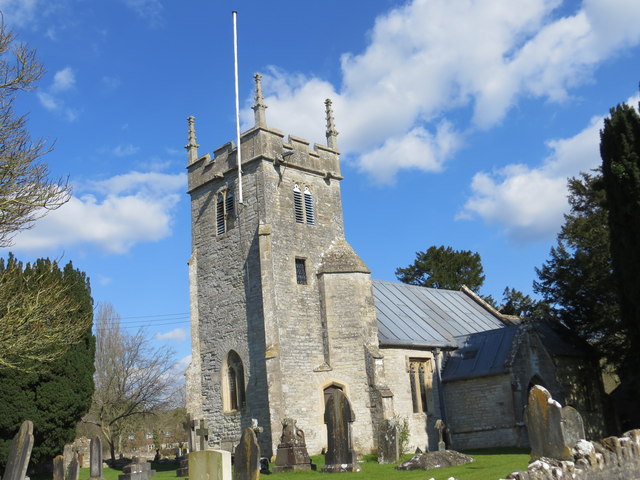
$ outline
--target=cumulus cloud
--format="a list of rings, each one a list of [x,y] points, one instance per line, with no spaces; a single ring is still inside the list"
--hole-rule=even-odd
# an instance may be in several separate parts
[[[153,337],[157,340],[169,340],[173,341],[182,342],[186,340],[186,333],[184,329],[180,328],[176,328],[164,333],[158,333]]]
[[[414,0],[377,18],[370,34],[370,42],[362,53],[345,53],[341,59],[342,83],[338,89],[322,79],[283,72],[271,66],[262,79],[269,122],[288,132],[324,143],[324,120],[322,100],[333,97],[341,151],[354,159],[358,166],[378,180],[391,180],[399,169],[441,170],[469,131],[490,128],[501,122],[522,97],[531,97],[556,102],[568,101],[572,87],[590,80],[590,76],[600,64],[640,41],[640,2],[633,0],[584,0],[574,11],[567,13],[560,0],[515,0],[508,2],[485,0],[454,2],[447,0]],[[420,158],[409,161],[402,155],[386,157],[384,172],[379,170],[381,154],[402,139],[413,141]],[[243,118],[250,123],[251,111],[246,108]]]
[[[533,240],[550,236],[557,232],[568,209],[567,196],[567,179],[596,168],[602,163],[599,154],[599,132],[603,125],[605,115],[593,117],[584,129],[572,137],[547,141],[547,145],[551,152],[537,168],[519,164],[512,164],[491,172],[479,172],[473,178],[471,185],[472,194],[458,215],[459,219],[479,218],[488,224],[497,225],[514,241]],[[626,101],[630,105],[636,105],[640,97],[637,96]]]
[[[72,197],[69,202],[38,221],[33,229],[22,232],[15,238],[14,250],[30,251],[51,248],[60,248],[80,244],[91,244],[104,251],[117,254],[125,253],[138,243],[158,241],[170,235],[174,210],[181,197],[187,182],[186,173],[174,174],[131,172],[97,182],[91,182],[81,187],[81,195]]]
[[[42,106],[47,110],[58,113],[71,122],[75,121],[78,115],[76,110],[66,105],[61,95],[65,92],[71,90],[75,85],[75,72],[69,67],[65,67],[64,69],[57,71],[54,75],[52,84],[46,89],[39,91],[37,95]]]
[[[20,27],[27,25],[32,22],[38,13],[38,0],[0,0],[0,11],[2,11],[4,21],[6,24],[13,25]]]
[[[73,71],[70,67],[68,67],[56,72],[54,75],[53,83],[50,88],[52,92],[62,92],[70,89],[74,87],[75,83],[75,75]]]

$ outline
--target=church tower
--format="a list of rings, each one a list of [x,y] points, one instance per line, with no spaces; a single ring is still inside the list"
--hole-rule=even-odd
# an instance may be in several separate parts
[[[255,418],[265,430],[258,437],[265,456],[274,454],[281,432],[281,420],[292,417],[305,432],[309,453],[318,453],[327,443],[323,419],[325,395],[338,388],[348,396],[356,416],[352,431],[356,449],[365,453],[374,448],[374,421],[383,405],[375,381],[383,374],[370,275],[370,271],[345,240],[340,189],[340,162],[331,101],[326,100],[327,144],[310,146],[307,140],[285,134],[267,125],[260,75],[255,75],[255,126],[241,135],[242,181],[243,196],[240,200],[236,145],[229,141],[210,154],[198,155],[193,116],[189,118],[188,157],[188,191],[191,197],[192,229],[192,256],[189,263],[190,277],[193,361],[187,373],[187,407],[190,414],[208,422],[209,445],[228,449],[237,443],[242,430]]]

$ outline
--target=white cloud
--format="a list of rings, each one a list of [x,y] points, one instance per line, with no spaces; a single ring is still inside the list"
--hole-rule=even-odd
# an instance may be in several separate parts
[[[586,0],[572,12],[561,17],[561,0],[516,0],[501,2],[493,0],[471,0],[464,2],[445,0],[414,0],[377,18],[367,48],[359,54],[347,53],[341,57],[342,81],[339,90],[324,80],[285,72],[270,66],[263,79],[268,122],[287,132],[324,143],[323,99],[333,97],[340,149],[377,180],[391,178],[399,169],[441,170],[462,140],[462,132],[490,128],[501,122],[522,97],[532,97],[560,103],[568,99],[572,88],[590,80],[590,76],[600,64],[622,53],[623,49],[640,43],[640,3],[636,0]],[[421,158],[409,161],[401,155],[387,157],[381,172],[380,154],[404,137],[420,144]],[[445,124],[452,142],[449,148],[438,148],[438,131]],[[251,122],[252,112],[246,108],[242,115],[246,124]]]
[[[178,375],[182,375],[189,366],[192,360],[192,355],[188,355],[178,360],[174,366],[173,371]]]
[[[153,337],[157,340],[170,340],[180,342],[186,341],[186,333],[184,329],[180,328],[177,328],[170,331],[163,333],[158,333]]]
[[[51,91],[56,92],[61,92],[66,91],[74,87],[75,83],[75,75],[73,71],[69,66],[64,69],[57,71],[54,75],[53,83],[50,88]]]
[[[0,0],[0,11],[2,11],[4,22],[9,25],[14,25],[20,27],[25,26],[32,22],[38,13],[38,0]]]
[[[60,248],[80,244],[91,244],[104,251],[117,254],[125,253],[138,243],[158,241],[170,235],[174,209],[182,196],[182,192],[186,186],[186,175],[183,173],[175,175],[156,173],[131,172],[101,181],[87,184],[82,195],[72,197],[69,202],[57,210],[50,212],[36,223],[34,228],[20,233],[15,239],[13,250],[26,250],[30,251],[48,248]]]
[[[458,219],[480,218],[488,224],[497,225],[514,241],[521,241],[547,238],[557,232],[568,209],[567,196],[567,179],[596,168],[602,163],[599,154],[599,132],[602,127],[605,115],[592,118],[589,124],[581,131],[572,137],[547,141],[547,145],[552,151],[539,167],[530,167],[519,164],[512,164],[490,173],[480,172],[473,177],[471,186],[472,194],[458,215]],[[640,97],[637,96],[626,101],[630,105],[636,105]]]
[[[156,27],[161,25],[163,21],[163,8],[161,0],[122,0],[124,4],[142,18],[148,22],[150,26]]]
[[[119,157],[130,156],[136,154],[140,149],[140,148],[131,144],[122,144],[115,147],[112,152],[115,156]]]

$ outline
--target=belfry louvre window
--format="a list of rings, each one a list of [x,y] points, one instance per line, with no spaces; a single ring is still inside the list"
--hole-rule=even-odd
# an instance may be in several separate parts
[[[293,190],[294,200],[294,209],[295,219],[297,223],[304,223],[304,212],[302,200],[302,194],[300,188],[296,183]]]
[[[228,190],[217,193],[216,206],[216,233],[219,235],[224,233],[229,230],[231,225],[235,206],[234,197],[232,192]]]
[[[304,198],[306,221],[307,225],[314,225],[315,223],[313,197],[308,187],[305,187],[304,192]]]
[[[414,413],[428,412],[430,404],[432,400],[432,388],[433,366],[431,359],[419,359],[413,358],[409,360],[409,371],[413,410]]]
[[[307,285],[307,277],[306,270],[305,259],[300,258],[296,258],[295,261],[296,274],[296,278],[297,284],[303,285]]]

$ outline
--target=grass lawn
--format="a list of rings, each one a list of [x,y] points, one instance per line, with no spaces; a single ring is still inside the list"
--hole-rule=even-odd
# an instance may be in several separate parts
[[[427,480],[433,477],[437,480],[445,480],[452,476],[459,480],[495,480],[506,477],[510,472],[526,469],[529,461],[529,452],[523,449],[507,448],[495,449],[474,450],[462,452],[474,457],[475,461],[466,465],[429,470],[401,471],[395,470],[395,465],[379,465],[373,455],[365,456],[365,462],[361,464],[362,469],[361,473],[322,474],[318,472],[297,472],[263,475],[264,480],[327,480],[331,479],[374,480]],[[176,466],[164,464],[152,464],[157,473],[152,480],[176,480]],[[102,471],[104,480],[116,480],[122,471],[106,468]],[[319,470],[324,464],[324,455],[312,456],[313,463],[317,465]],[[89,480],[89,468],[82,468],[80,474],[80,480]],[[405,455],[404,459],[410,459],[412,455]]]

